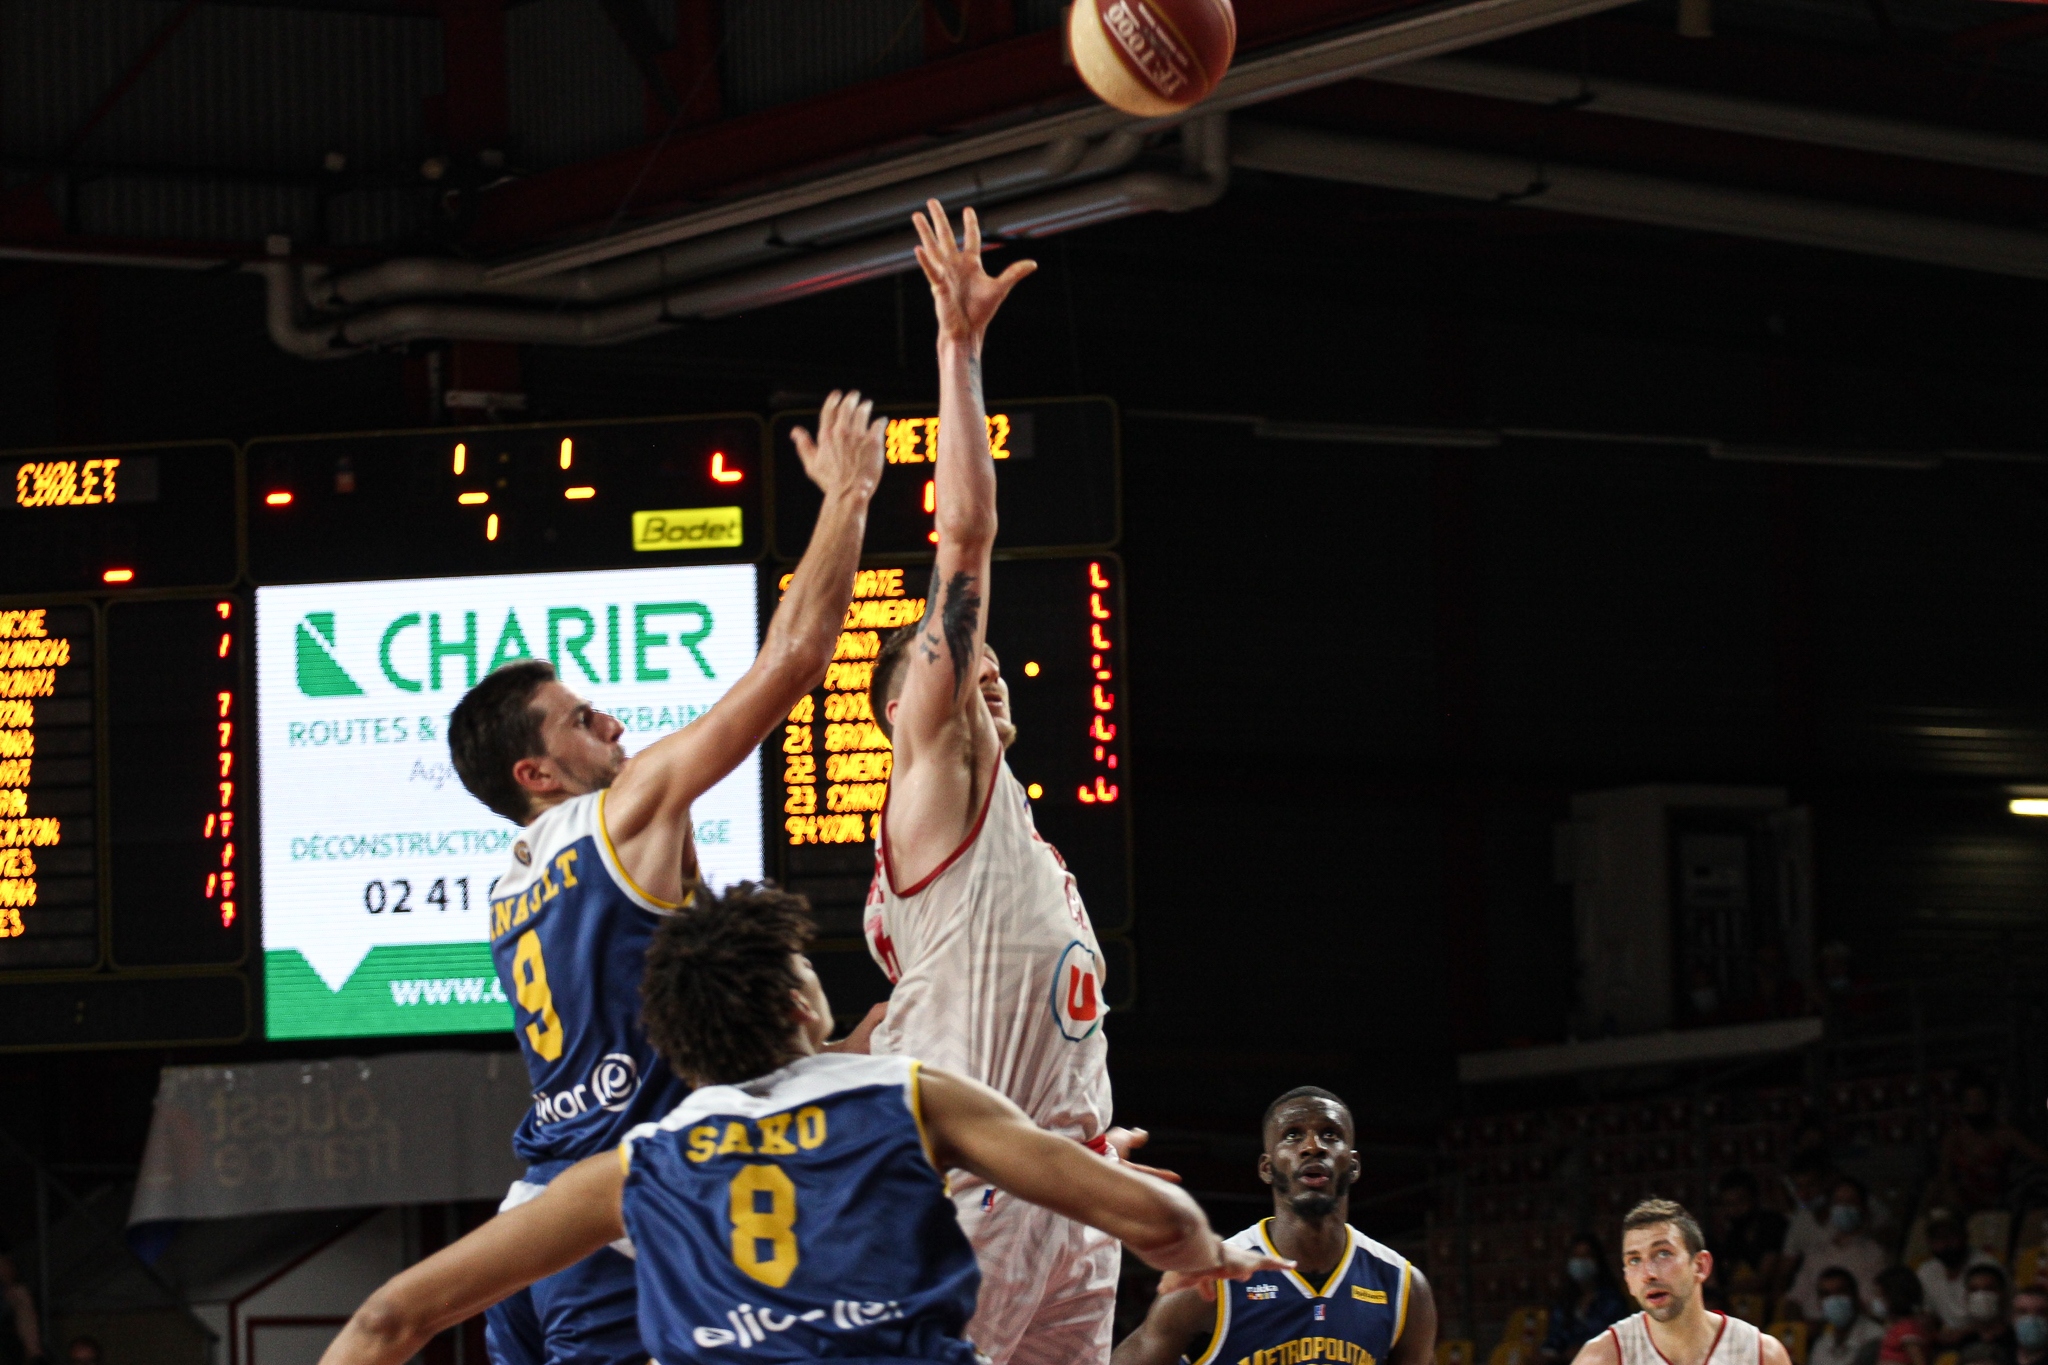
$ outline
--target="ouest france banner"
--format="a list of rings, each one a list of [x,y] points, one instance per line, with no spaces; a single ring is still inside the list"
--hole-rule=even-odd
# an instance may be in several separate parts
[[[470,797],[453,770],[446,738],[447,717],[469,686],[496,667],[526,657],[550,659],[563,683],[622,721],[629,756],[703,714],[750,665],[758,648],[756,577],[751,565],[722,565],[267,587],[257,592],[257,678],[266,1030],[271,1039],[487,1031],[510,1028],[512,1012],[496,978],[487,941],[490,889],[509,865],[517,828]],[[692,810],[702,874],[714,887],[763,875],[759,754],[699,799]]]

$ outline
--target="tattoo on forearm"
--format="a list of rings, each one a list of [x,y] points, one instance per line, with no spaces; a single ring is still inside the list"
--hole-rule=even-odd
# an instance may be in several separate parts
[[[981,601],[975,575],[956,571],[945,583],[942,597],[936,569],[933,583],[928,592],[928,601],[940,604],[935,612],[929,609],[918,642],[921,654],[930,663],[939,659],[938,643],[942,634],[954,677],[953,695],[957,697],[976,664],[974,638],[980,617]]]

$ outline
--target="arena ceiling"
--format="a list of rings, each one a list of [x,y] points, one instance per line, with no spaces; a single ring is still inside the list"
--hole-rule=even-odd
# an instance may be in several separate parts
[[[2048,62],[2048,11],[1987,0],[1682,0],[1638,0],[1244,0],[1238,59],[1218,95],[1181,120],[1134,120],[1093,101],[1063,58],[1058,0],[0,0],[0,257],[260,272],[266,277],[271,337],[309,359],[429,338],[607,344],[904,269],[911,262],[904,215],[927,196],[981,206],[996,236],[1029,239],[1143,212],[1195,210],[1276,174],[1788,242],[2007,275],[2048,279]]]

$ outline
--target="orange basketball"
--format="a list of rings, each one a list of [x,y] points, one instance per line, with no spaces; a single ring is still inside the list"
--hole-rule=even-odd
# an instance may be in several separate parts
[[[1181,111],[1202,100],[1214,89],[1229,66],[1237,36],[1231,0],[1073,0],[1067,35],[1075,66],[1093,92],[1110,105],[1133,115],[1158,116]]]

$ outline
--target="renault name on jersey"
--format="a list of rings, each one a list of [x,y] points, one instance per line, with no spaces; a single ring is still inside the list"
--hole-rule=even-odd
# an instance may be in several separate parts
[[[543,1125],[578,1117],[596,1106],[612,1112],[622,1112],[639,1088],[640,1080],[636,1061],[624,1053],[608,1053],[597,1063],[587,1081],[552,1093],[534,1092],[536,1122]]]

